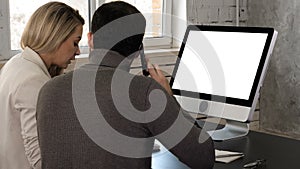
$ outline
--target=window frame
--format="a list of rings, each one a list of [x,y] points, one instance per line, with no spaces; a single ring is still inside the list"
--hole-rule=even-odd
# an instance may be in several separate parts
[[[155,38],[144,38],[144,45],[146,49],[161,49],[172,48],[173,37],[172,36],[172,1],[174,0],[163,0],[163,23],[162,27],[163,31],[163,37]],[[21,52],[21,50],[12,50],[11,47],[10,17],[10,11],[9,0],[0,0],[0,7],[1,5],[0,11],[3,16],[0,16],[0,34],[3,38],[5,40],[0,42],[0,43],[7,44],[6,46],[1,44],[0,49],[0,60],[7,60],[9,59],[16,54]],[[101,4],[105,2],[105,0],[87,0],[89,1],[88,6],[89,12],[88,16],[89,21],[86,21],[90,23],[93,14],[96,9],[97,5],[98,4],[96,3]],[[84,54],[88,54],[90,50],[88,46],[80,46],[81,53]]]

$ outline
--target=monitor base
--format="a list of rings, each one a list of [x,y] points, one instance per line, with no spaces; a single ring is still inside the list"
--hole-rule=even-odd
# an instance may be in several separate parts
[[[226,124],[224,127],[224,128],[216,130],[207,131],[210,136],[211,136],[214,141],[222,141],[236,138],[240,137],[245,136],[248,134],[249,130],[249,123],[241,122],[230,120],[226,120]]]

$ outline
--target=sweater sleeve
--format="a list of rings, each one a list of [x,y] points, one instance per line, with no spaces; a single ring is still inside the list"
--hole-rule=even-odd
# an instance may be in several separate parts
[[[159,118],[152,122],[148,123],[148,127],[153,136],[157,139],[172,153],[182,162],[188,166],[192,168],[203,169],[208,169],[213,167],[215,158],[213,141],[207,133],[194,125],[186,116],[174,97],[170,96],[160,85],[156,83],[152,83],[149,87],[149,95],[155,89],[163,91],[164,95],[156,99],[161,99],[161,101],[156,101],[156,103],[167,103],[163,106],[165,107],[162,113]],[[151,106],[149,102],[149,106]]]

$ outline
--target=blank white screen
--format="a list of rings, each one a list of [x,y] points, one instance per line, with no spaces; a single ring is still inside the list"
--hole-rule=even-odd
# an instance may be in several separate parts
[[[200,93],[210,94],[248,100],[262,54],[268,34],[266,33],[253,33],[231,32],[198,31],[197,31],[190,31],[189,34],[174,81],[172,88]],[[210,63],[216,59],[218,60],[215,65]]]

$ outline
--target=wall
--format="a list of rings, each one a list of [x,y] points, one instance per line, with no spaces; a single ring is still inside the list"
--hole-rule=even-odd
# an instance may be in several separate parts
[[[300,138],[300,0],[249,0],[248,5],[248,26],[267,26],[274,27],[279,33],[276,45],[271,60],[268,72],[262,90],[260,102],[260,125],[262,129],[269,131],[287,135],[296,138]]]
[[[177,48],[178,48],[181,46],[182,40],[184,36],[186,30],[187,24],[187,13],[186,15],[187,9],[186,11],[187,6],[186,1],[180,0],[173,0],[172,3],[172,28],[173,42],[172,47]]]
[[[8,7],[8,0],[0,0],[0,61],[3,60],[7,59],[10,57],[10,53],[9,49],[10,35],[11,34],[7,33],[9,29],[9,24]]]
[[[236,0],[187,0],[187,18],[190,23],[195,24],[217,25],[236,25]],[[239,0],[239,24],[241,25],[245,25],[248,16],[247,15],[247,0]]]

